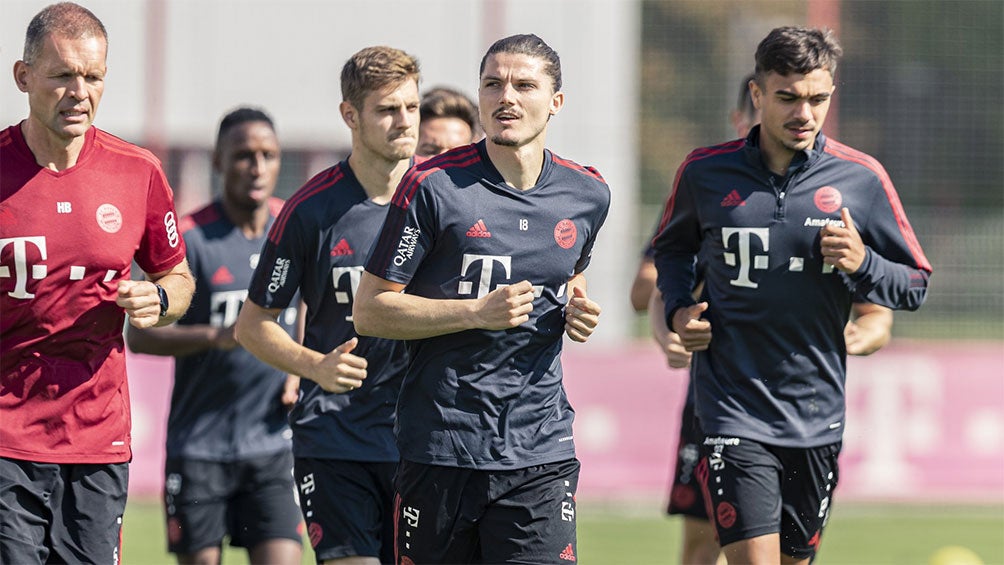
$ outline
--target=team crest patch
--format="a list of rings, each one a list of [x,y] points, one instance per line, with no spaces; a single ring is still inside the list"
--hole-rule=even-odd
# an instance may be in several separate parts
[[[727,502],[722,502],[717,506],[716,513],[719,526],[720,525],[724,528],[730,528],[736,523],[737,514],[734,506]]]
[[[564,249],[569,249],[575,244],[577,237],[577,229],[574,223],[569,219],[563,219],[557,223],[554,229],[554,239],[559,246]]]
[[[308,527],[308,534],[311,545],[314,549],[320,543],[323,537],[323,530],[320,524],[315,522],[311,522]]]
[[[176,545],[182,541],[183,531],[181,524],[178,518],[174,517],[169,517],[167,524],[167,530],[169,542]]]
[[[116,233],[122,228],[123,220],[122,215],[118,208],[111,204],[101,204],[97,209],[96,214],[97,223],[101,229],[108,233]]]
[[[816,190],[814,197],[814,203],[819,210],[825,213],[832,213],[840,209],[842,202],[842,195],[836,188],[829,186],[825,186]]]

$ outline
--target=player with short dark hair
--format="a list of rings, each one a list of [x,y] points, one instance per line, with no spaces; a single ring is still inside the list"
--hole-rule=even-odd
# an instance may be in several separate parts
[[[714,563],[719,561],[720,548],[712,526],[709,522],[705,501],[695,472],[700,458],[701,435],[694,412],[694,382],[689,378],[681,419],[680,433],[666,514],[683,516],[683,529],[681,563]],[[654,263],[654,248],[649,244],[640,263],[632,285],[631,296],[632,304],[636,311],[648,311],[653,337],[671,368],[690,368],[691,355],[681,343],[678,335],[668,329],[664,317],[664,304],[661,294],[655,290],[656,274]],[[882,306],[856,301],[852,306],[852,320],[848,321],[844,331],[847,353],[853,355],[869,355],[884,346],[890,340],[893,321],[892,311]],[[742,79],[736,107],[730,111],[730,120],[739,138],[745,138],[751,128],[761,120],[749,92],[749,83],[755,77],[751,74]],[[695,296],[701,294],[695,289]]]
[[[172,193],[158,160],[151,153],[92,126],[103,93],[108,41],[105,27],[93,13],[74,3],[60,3],[43,8],[28,25],[23,58],[14,64],[13,75],[17,88],[28,95],[28,118],[0,132],[0,410],[3,422],[0,426],[0,563],[118,563],[122,520],[127,496],[131,417],[122,331],[125,322],[140,328],[165,325],[179,318],[187,308],[195,285],[185,259],[185,246],[178,232]],[[149,280],[130,280],[134,260]]]
[[[183,563],[219,563],[225,536],[232,546],[247,548],[250,563],[299,564],[302,552],[301,517],[294,494],[293,463],[287,412],[296,400],[296,389],[286,390],[287,375],[256,358],[234,340],[234,326],[269,228],[283,204],[273,196],[281,167],[281,150],[271,117],[259,109],[245,107],[228,112],[220,122],[213,158],[214,167],[221,177],[221,194],[209,204],[180,221],[189,263],[197,282],[191,309],[173,326],[150,329],[130,329],[126,339],[134,352],[175,357],[174,381],[167,430],[164,501],[166,513],[168,549]],[[296,307],[289,307],[279,321],[292,336],[296,330]]]
[[[359,333],[408,340],[411,361],[402,387],[396,428],[402,459],[396,481],[397,563],[559,562],[576,560],[575,499],[579,468],[572,435],[573,412],[563,389],[560,359],[563,335],[585,342],[597,325],[600,307],[587,297],[584,270],[609,206],[610,190],[597,171],[564,159],[545,149],[546,124],[563,106],[558,55],[536,35],[516,35],[493,43],[480,66],[479,109],[486,140],[447,152],[413,168],[402,180],[361,282],[353,313]]]
[[[816,553],[839,476],[837,463],[844,423],[846,347],[843,332],[854,299],[914,311],[923,302],[931,269],[913,233],[889,177],[877,161],[822,134],[841,48],[831,33],[813,29],[787,27],[774,29],[756,50],[756,77],[750,89],[762,120],[746,138],[692,152],[681,167],[654,244],[659,289],[665,301],[665,321],[694,356],[695,410],[705,437],[698,472],[707,491],[718,536],[730,563],[808,562]],[[705,285],[698,303],[690,294],[696,278],[695,259],[699,254]]]
[[[301,381],[300,398],[291,414],[296,477],[303,514],[318,563],[393,563],[393,478],[399,457],[393,431],[395,407],[407,357],[403,343],[391,340],[357,336],[353,325],[352,308],[363,267],[389,207],[395,187],[413,162],[419,126],[419,66],[414,57],[391,47],[370,47],[357,52],[342,66],[340,115],[351,131],[352,151],[347,159],[316,175],[289,199],[270,232],[236,327],[239,341],[261,359],[285,371],[306,378]],[[275,320],[291,304],[298,289],[307,308],[303,346],[295,342]]]
[[[480,133],[478,125],[478,113],[476,105],[466,96],[460,92],[446,87],[437,87],[426,92],[422,98],[420,108],[420,121],[418,147],[416,153],[421,156],[432,157],[453,148],[472,143]]]

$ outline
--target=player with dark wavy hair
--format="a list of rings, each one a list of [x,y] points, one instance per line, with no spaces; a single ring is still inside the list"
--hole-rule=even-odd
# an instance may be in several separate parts
[[[694,379],[689,379],[680,422],[680,433],[666,514],[682,516],[683,526],[681,564],[713,564],[720,560],[720,549],[713,526],[709,523],[705,500],[695,471],[699,462],[701,437],[694,413]],[[664,317],[664,303],[660,293],[654,292],[656,284],[656,271],[653,258],[654,248],[649,244],[639,266],[631,290],[632,305],[637,312],[648,311],[653,337],[671,368],[692,368],[690,363],[692,354],[681,344],[679,336],[667,328]],[[848,322],[844,332],[848,355],[869,355],[884,346],[891,338],[893,315],[890,309],[870,303],[855,302],[852,307],[852,320]],[[755,77],[751,73],[741,80],[736,105],[729,113],[730,122],[740,138],[745,138],[752,127],[760,121],[759,111],[753,105],[749,84]]]
[[[846,355],[851,343],[844,334],[853,301],[868,302],[889,308],[916,310],[925,298],[931,268],[918,243],[886,171],[873,158],[822,135],[841,49],[831,32],[785,26],[774,30],[759,44],[750,92],[762,119],[744,139],[693,151],[680,168],[654,244],[658,288],[665,302],[664,322],[693,356],[696,416],[703,434],[702,457],[695,472],[703,485],[717,534],[730,563],[808,562],[816,554],[839,478],[837,461],[844,427]],[[697,279],[697,257],[705,284],[698,301],[690,294]]]
[[[362,279],[353,314],[359,333],[407,340],[411,359],[401,391],[396,430],[402,458],[395,484],[398,563],[548,563],[576,560],[575,497],[579,467],[572,435],[573,412],[563,389],[560,359],[563,336],[586,342],[598,322],[599,306],[587,297],[584,271],[609,206],[610,190],[597,171],[561,158],[544,148],[548,121],[564,104],[557,53],[535,35],[518,35],[498,40],[487,52],[480,70],[479,109],[487,139],[442,154],[414,167],[402,180]]]

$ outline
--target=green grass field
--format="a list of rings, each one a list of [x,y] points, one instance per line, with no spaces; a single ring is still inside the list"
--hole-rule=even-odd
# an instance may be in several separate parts
[[[975,551],[986,565],[1004,565],[1004,506],[942,506],[845,504],[837,507],[827,528],[817,565],[927,565],[930,557],[938,548],[951,545],[963,546]],[[659,515],[661,500],[647,506],[580,502],[578,517],[578,563],[589,565],[652,565],[677,563],[680,522]],[[166,553],[162,510],[158,500],[131,500],[127,508],[124,525],[122,561],[123,565],[145,565],[174,564],[173,557]],[[228,549],[222,558],[225,565],[247,564],[244,551]],[[303,564],[313,564],[313,556],[307,543]]]

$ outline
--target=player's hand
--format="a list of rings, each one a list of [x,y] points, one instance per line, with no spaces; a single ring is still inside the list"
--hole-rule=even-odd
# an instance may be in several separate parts
[[[235,324],[224,328],[218,328],[213,337],[212,342],[212,346],[217,349],[228,351],[240,346],[235,337]]]
[[[479,322],[478,327],[490,330],[502,330],[516,327],[528,321],[533,308],[534,292],[530,282],[525,280],[518,283],[500,288],[489,293],[480,299],[476,310]]]
[[[680,337],[677,333],[671,331],[666,333],[665,337],[665,341],[659,341],[670,368],[689,368],[691,361],[692,353],[685,348]]]
[[[675,312],[671,323],[673,331],[679,336],[681,343],[688,352],[707,350],[712,337],[711,323],[700,317],[709,307],[706,301],[686,307],[678,308]]]
[[[291,410],[298,400],[300,378],[295,375],[287,375],[283,388],[280,400],[282,404],[287,410]]]
[[[590,337],[598,323],[601,307],[596,303],[588,298],[585,289],[579,286],[571,286],[572,294],[565,308],[565,334],[574,341],[584,342]]]
[[[123,280],[118,282],[116,304],[124,309],[129,318],[130,324],[135,327],[141,329],[153,327],[160,321],[160,299],[156,286],[152,282],[144,281]]]
[[[841,228],[838,224],[829,223],[822,228],[820,244],[824,264],[832,265],[838,270],[848,273],[854,273],[860,268],[865,259],[866,254],[865,247],[855,226],[848,208],[844,207],[841,211],[841,218],[845,226]]]
[[[318,383],[324,391],[338,393],[349,392],[362,386],[362,382],[367,376],[367,360],[351,353],[358,343],[358,338],[354,337],[337,347],[325,356],[320,363],[313,367],[310,375],[303,375]]]

